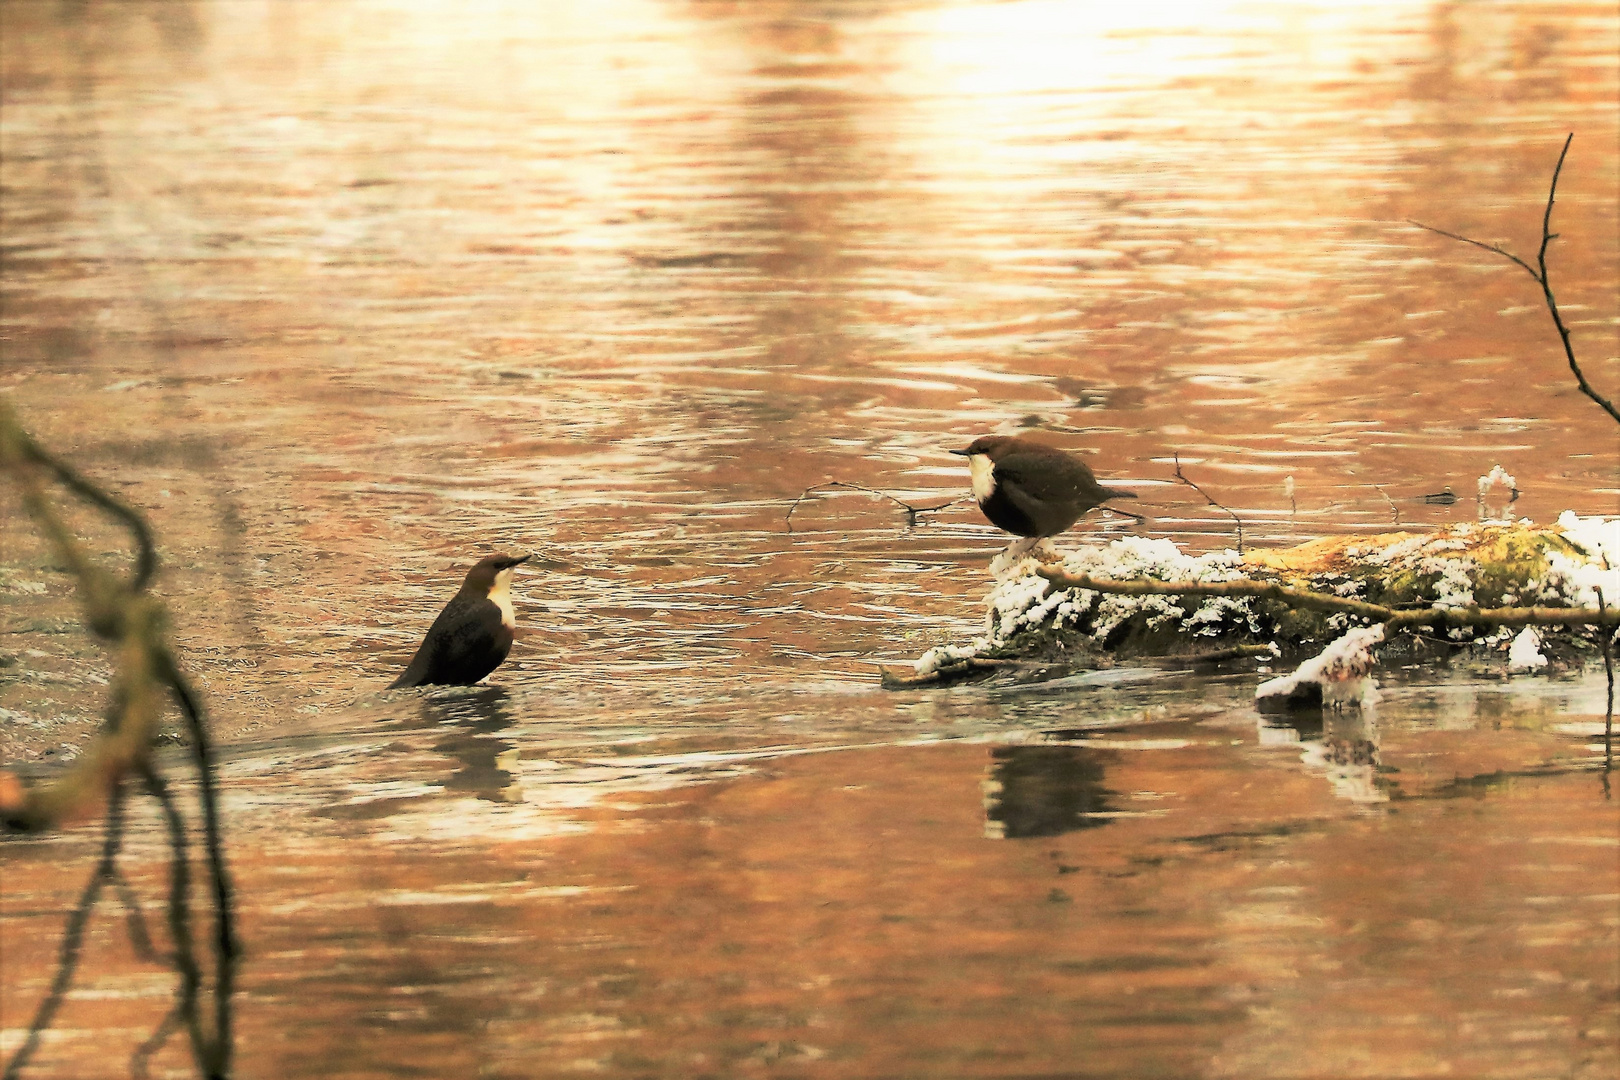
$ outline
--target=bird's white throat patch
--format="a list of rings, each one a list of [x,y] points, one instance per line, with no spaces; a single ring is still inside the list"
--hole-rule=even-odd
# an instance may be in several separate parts
[[[994,465],[989,456],[984,454],[974,454],[969,457],[969,463],[972,493],[978,501],[982,502],[990,498],[996,488],[993,475]]]
[[[515,629],[515,613],[511,598],[511,583],[514,569],[508,568],[497,572],[494,583],[487,598],[496,605],[500,611],[503,624],[510,629]]]

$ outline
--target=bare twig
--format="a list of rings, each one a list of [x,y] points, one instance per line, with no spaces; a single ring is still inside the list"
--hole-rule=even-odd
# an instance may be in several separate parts
[[[1409,219],[1408,223],[1445,237],[1472,245],[1505,257],[1528,273],[1541,287],[1546,304],[1560,337],[1569,367],[1581,391],[1602,408],[1616,421],[1620,423],[1620,410],[1591,386],[1577,361],[1572,345],[1570,332],[1563,320],[1551,287],[1546,255],[1551,241],[1558,236],[1550,228],[1558,180],[1573,138],[1572,132],[1566,139],[1554,169],[1544,212],[1536,267],[1532,267],[1524,260],[1499,246],[1486,243]]]
[[[944,664],[928,673],[919,675],[884,669],[881,674],[881,683],[886,689],[897,689],[935,684],[977,671],[992,671],[1015,667],[1036,666],[1027,661],[1011,658],[969,657]],[[1220,662],[1226,660],[1273,655],[1271,645],[1241,644],[1216,650],[1160,657],[1143,658],[1143,662],[1156,667],[1177,667]]]
[[[44,829],[88,808],[105,794],[108,800],[108,837],[101,862],[65,932],[56,982],[4,1076],[10,1080],[28,1060],[51,1021],[76,967],[84,925],[105,883],[114,882],[124,900],[129,934],[137,953],[154,955],[137,899],[116,868],[125,776],[138,774],[162,807],[169,826],[172,858],[169,922],[180,985],[175,1008],[131,1060],[138,1073],[181,1021],[190,1031],[194,1060],[208,1080],[228,1076],[232,1050],[232,992],[239,949],[235,939],[230,881],[225,857],[211,749],[200,703],[182,674],[164,637],[164,609],[144,591],[156,568],[155,546],[143,518],[36,445],[0,402],[0,467],[17,482],[24,507],[51,541],[59,558],[75,576],[89,628],[113,644],[117,668],[106,726],[72,768],[52,783],[9,789],[1,812],[7,827]],[[185,824],[150,754],[168,691],[185,717],[198,774],[208,874],[214,916],[212,1022],[204,1025],[197,1006],[206,981],[195,955],[190,916],[190,868]],[[128,582],[120,581],[89,557],[47,497],[38,474],[43,469],[76,494],[118,518],[133,534],[138,550],[136,570]]]
[[[156,549],[149,527],[139,513],[95,485],[63,461],[46,451],[16,425],[8,410],[4,418],[8,428],[8,454],[15,456],[18,461],[27,461],[43,466],[52,472],[63,485],[84,499],[104,509],[117,518],[131,533],[137,547],[137,563],[135,573],[127,584],[129,591],[139,591],[148,584],[157,567]]]
[[[905,510],[907,515],[906,528],[914,527],[920,514],[936,512],[969,500],[972,496],[961,496],[937,505],[921,507],[910,504],[887,492],[856,483],[841,481],[829,481],[824,483],[810,486],[794,499],[785,516],[785,521],[789,534],[793,532],[791,521],[793,514],[801,503],[817,492],[831,488],[859,491],[884,498]]]
[[[1189,486],[1201,495],[1206,498],[1208,504],[1224,512],[1232,518],[1235,524],[1237,533],[1237,550],[1242,554],[1244,546],[1243,523],[1237,514],[1213,498],[1198,485],[1183,474],[1179,458],[1179,452],[1174,454],[1175,466],[1175,479]]]
[[[1180,666],[1219,662],[1228,660],[1275,655],[1270,644],[1240,644],[1221,649],[1160,657],[1143,658],[1143,662],[1156,666]]]
[[[33,445],[6,407],[0,404],[0,464],[18,484],[24,507],[51,540],[58,556],[76,578],[87,625],[114,645],[118,668],[107,727],[62,779],[26,790],[19,806],[5,806],[5,823],[15,828],[41,828],[62,820],[103,797],[113,779],[129,771],[148,751],[162,715],[162,691],[153,676],[154,654],[162,635],[163,612],[155,600],[120,582],[89,557],[45,495],[38,479]]]
[[[1392,513],[1392,523],[1398,525],[1400,522],[1400,516],[1399,509],[1394,501],[1381,486],[1375,484],[1374,487],[1390,506]]]
[[[881,679],[883,685],[890,688],[926,685],[939,682],[947,678],[972,671],[983,670],[987,671],[1022,665],[1022,661],[1011,659],[970,657],[945,664],[926,674],[900,674],[888,669],[882,670]]]
[[[1536,271],[1528,263],[1497,245],[1492,245],[1422,223],[1412,219],[1406,219],[1407,223],[1448,238],[1472,245],[1505,257],[1522,268],[1539,282],[1540,278]]]
[[[190,862],[186,826],[164,779],[153,770],[146,770],[144,777],[148,792],[159,802],[168,831],[171,852],[168,915],[169,931],[180,981],[177,990],[174,1012],[185,1021],[192,1042],[194,1055],[200,1063],[206,1059],[207,1039],[202,1027],[196,1004],[202,980],[201,970],[195,956],[190,921]]]
[[[163,960],[155,948],[138,895],[119,869],[114,866],[111,881],[117,890],[125,912],[127,935],[137,956],[144,960],[155,962]]]
[[[241,950],[234,931],[232,887],[225,858],[215,781],[212,745],[197,697],[169,654],[165,652],[162,658],[162,675],[175,695],[187,723],[190,747],[198,773],[199,799],[202,811],[204,844],[210,870],[209,882],[214,912],[214,945],[216,969],[214,1036],[211,1051],[212,1059],[199,1057],[212,1072],[222,1076],[228,1073],[233,1043],[231,1003],[235,965]]]
[[[1296,607],[1346,614],[1384,623],[1389,631],[1436,625],[1483,628],[1532,625],[1563,625],[1582,626],[1600,624],[1604,617],[1597,609],[1578,608],[1522,607],[1483,609],[1479,607],[1396,609],[1364,601],[1249,579],[1237,579],[1221,582],[1136,580],[1116,581],[1069,574],[1055,567],[1043,566],[1035,571],[1061,589],[1081,589],[1124,595],[1171,595],[1250,596],[1281,601]]]
[[[23,1044],[7,1064],[2,1080],[16,1080],[37,1050],[44,1033],[50,1026],[70,987],[77,968],[85,930],[103,888],[114,876],[117,857],[122,844],[124,791],[122,783],[115,783],[109,792],[101,857],[69,918],[60,943],[56,973],[49,991],[37,1009]]]
[[[1604,735],[1604,773],[1608,773],[1612,766],[1612,737],[1615,679],[1612,655],[1612,645],[1615,632],[1606,621],[1607,616],[1605,600],[1601,587],[1596,589],[1600,613],[1604,618],[1599,627],[1607,684],[1607,692]]]
[[[149,1074],[148,1069],[150,1058],[165,1045],[181,1022],[179,1007],[178,1004],[167,1013],[157,1029],[131,1054],[130,1069],[133,1080],[148,1080]]]

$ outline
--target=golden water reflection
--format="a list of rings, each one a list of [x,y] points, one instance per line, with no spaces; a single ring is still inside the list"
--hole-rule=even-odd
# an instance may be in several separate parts
[[[1291,747],[1256,737],[1252,710],[1219,707],[1142,724],[977,738],[726,750],[724,733],[588,748],[501,728],[529,746],[508,799],[467,783],[467,739],[487,732],[491,700],[450,695],[433,715],[380,725],[375,745],[341,742],[234,754],[225,771],[249,956],[241,992],[243,1076],[684,1075],[786,1070],[789,1075],[1046,1075],[1147,1076],[1405,1076],[1454,1068],[1472,1075],[1603,1075],[1617,1064],[1613,1014],[1617,812],[1559,722],[1591,701],[1590,686],[1513,700],[1513,727],[1453,727],[1417,687],[1388,694],[1379,770],[1388,799],[1360,801]],[[42,1075],[120,1076],[106,1051],[162,1014],[168,985],[127,954],[117,919],[102,918],[92,939],[95,991],[70,1002]],[[54,945],[45,929],[78,886],[51,856],[90,837],[11,846],[4,897],[9,1013],[39,993]],[[162,888],[156,820],[136,830],[133,878],[149,896]]]
[[[243,1076],[622,1075],[1613,1075],[1614,809],[1592,767],[1593,679],[1403,682],[1375,716],[1285,727],[1249,710],[1254,673],[888,696],[874,673],[978,629],[996,535],[965,505],[907,529],[894,505],[846,490],[787,507],[808,485],[841,478],[932,504],[966,490],[955,448],[970,433],[1039,429],[1142,493],[1151,531],[1202,549],[1231,544],[1230,519],[1172,480],[1175,457],[1265,544],[1470,518],[1475,480],[1500,463],[1517,478],[1522,515],[1614,511],[1620,446],[1571,382],[1533,287],[1514,266],[1406,225],[1413,218],[1531,253],[1556,147],[1576,132],[1557,207],[1552,275],[1593,382],[1617,387],[1617,19],[1603,3],[1364,4],[760,3],[11,2],[0,6],[1,385],[39,436],[150,515],[161,538],[176,637],[218,715],[247,928]],[[4,491],[0,756],[13,761],[93,729],[107,688],[60,577]],[[520,638],[493,686],[465,694],[377,697],[476,552],[538,550],[516,586]],[[88,837],[75,833],[5,848],[1,1044],[10,1050],[43,982]],[[106,915],[43,1076],[124,1075],[118,1051],[154,1027],[170,986],[128,954]],[[162,872],[149,822],[132,842],[136,882],[152,896]],[[1104,516],[1083,537],[1136,527]]]

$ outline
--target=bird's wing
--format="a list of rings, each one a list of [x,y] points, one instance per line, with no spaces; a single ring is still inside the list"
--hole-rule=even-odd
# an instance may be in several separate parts
[[[466,599],[454,622],[454,629],[445,633],[441,659],[450,664],[462,666],[488,654],[491,641],[502,627],[500,609],[494,602],[484,597]]]
[[[998,486],[1005,485],[1008,496],[1018,503],[1016,491],[1039,504],[1072,499],[1077,492],[1096,484],[1088,466],[1063,453],[1039,454],[1014,451],[1005,455],[994,463],[994,477]]]
[[[486,599],[456,595],[436,618],[407,668],[389,688],[420,686],[438,672],[459,666],[472,644],[471,635],[467,632],[478,607],[488,605],[499,619],[498,607]]]
[[[1048,452],[1014,452],[1005,455],[995,463],[994,476],[998,489],[1013,507],[1032,522],[1040,523],[1041,528],[1060,531],[1067,528],[1085,512],[1115,497],[1135,497],[1132,493],[1101,487],[1086,464],[1060,451]]]
[[[1011,480],[1014,488],[1021,489],[1029,498],[1041,503],[1071,499],[1078,493],[1088,505],[1099,505],[1112,498],[1137,498],[1136,492],[1100,485],[1087,464],[1061,452],[1050,454],[1030,454],[1014,452],[1003,457],[995,466],[995,476],[998,483],[1005,479]]]

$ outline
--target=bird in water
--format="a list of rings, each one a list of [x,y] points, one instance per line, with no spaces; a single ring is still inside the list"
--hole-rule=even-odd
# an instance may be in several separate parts
[[[1088,465],[1060,449],[1022,437],[989,435],[976,438],[967,448],[949,451],[969,459],[972,491],[983,513],[993,525],[1018,536],[1038,540],[1059,534],[1072,526],[1084,513],[1114,498],[1136,498],[1135,492],[1100,485]]]
[[[507,656],[514,640],[515,618],[510,589],[514,568],[532,557],[497,554],[480,560],[468,573],[460,589],[435,620],[406,670],[390,685],[389,689],[427,685],[472,685],[493,671]]]

